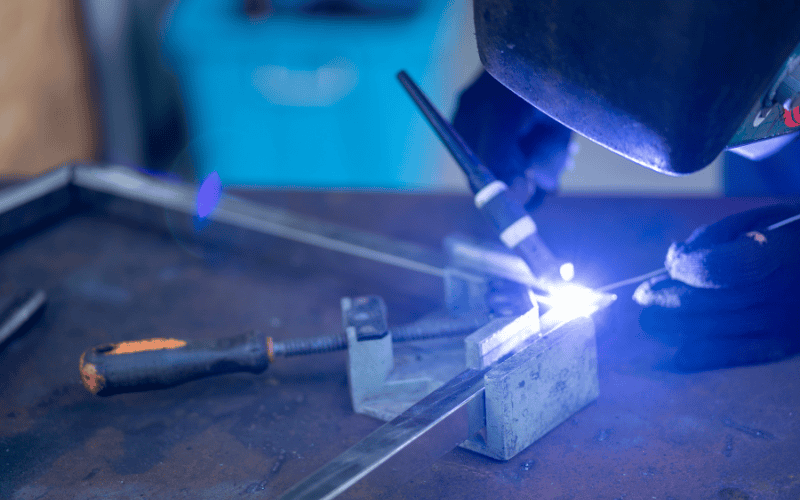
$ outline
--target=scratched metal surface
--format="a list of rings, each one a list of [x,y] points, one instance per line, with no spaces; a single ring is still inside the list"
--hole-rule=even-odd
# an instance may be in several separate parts
[[[380,425],[376,420],[351,413],[342,353],[277,361],[265,374],[210,378],[167,390],[102,399],[90,396],[78,382],[78,355],[96,343],[160,336],[195,338],[232,335],[248,328],[262,328],[278,338],[315,335],[338,329],[340,296],[375,293],[386,297],[392,322],[409,321],[440,306],[441,284],[428,277],[276,240],[257,257],[194,247],[171,237],[87,214],[46,229],[0,251],[0,292],[21,286],[45,288],[51,298],[47,310],[35,327],[0,351],[0,499],[274,498]],[[354,488],[346,498],[483,499],[512,498],[577,499],[797,499],[800,495],[800,358],[763,366],[685,375],[668,370],[669,348],[644,336],[637,324],[637,310],[625,289],[619,301],[597,319],[601,398],[506,464],[456,449],[428,470],[393,490],[377,492]],[[589,284],[600,285],[659,267],[670,241],[685,238],[695,226],[753,206],[768,204],[768,200],[662,200],[563,198],[547,200],[536,217],[545,238],[559,255],[572,259]],[[449,232],[489,235],[467,197],[422,195],[266,192],[249,196],[325,219],[434,246]]]

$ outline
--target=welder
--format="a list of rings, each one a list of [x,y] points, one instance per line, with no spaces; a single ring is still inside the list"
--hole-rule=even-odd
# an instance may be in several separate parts
[[[556,190],[559,173],[571,159],[571,129],[642,165],[668,175],[688,174],[709,165],[726,147],[752,110],[773,104],[776,77],[800,42],[800,3],[792,1],[769,2],[709,0],[701,2],[564,0],[557,2],[526,0],[474,0],[477,45],[485,71],[461,96],[453,125],[492,171],[529,210],[535,209],[547,192]],[[679,346],[674,362],[678,370],[693,371],[776,361],[800,353],[800,222],[767,232],[767,227],[800,211],[800,205],[783,204],[748,211],[697,229],[686,241],[669,247],[665,264],[668,274],[646,281],[635,292],[634,299],[643,306],[639,324],[647,332]],[[771,151],[757,155],[772,162],[785,162],[784,170],[800,172],[797,142],[773,139]],[[785,104],[787,110],[799,104],[796,92]]]

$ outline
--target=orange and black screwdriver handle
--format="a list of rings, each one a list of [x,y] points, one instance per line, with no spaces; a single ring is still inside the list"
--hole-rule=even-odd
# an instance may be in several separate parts
[[[101,345],[89,349],[83,353],[80,359],[80,372],[83,384],[91,393],[101,396],[169,387],[188,381],[219,374],[238,372],[262,373],[273,359],[273,343],[271,338],[256,330],[234,337],[216,340],[195,340],[189,341],[170,338],[158,338]]]

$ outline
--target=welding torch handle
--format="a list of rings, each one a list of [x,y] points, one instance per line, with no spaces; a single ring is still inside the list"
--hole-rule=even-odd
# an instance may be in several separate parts
[[[491,172],[481,161],[452,126],[438,111],[422,91],[405,71],[400,71],[397,76],[398,79],[441,140],[466,175],[471,188],[473,192],[478,192],[496,179]]]
[[[536,224],[521,204],[509,195],[507,185],[496,178],[469,147],[460,135],[435,107],[405,71],[401,71],[396,76],[466,175],[474,195],[475,205],[494,226],[504,244],[522,258],[536,277],[548,279],[553,279],[559,276],[560,264],[538,234]]]
[[[83,384],[92,393],[101,396],[168,387],[192,380],[214,375],[237,372],[261,373],[267,368],[271,359],[272,339],[257,330],[229,338],[216,340],[196,340],[188,341],[169,338],[159,338],[102,345],[91,348],[84,352],[80,359],[80,372]]]

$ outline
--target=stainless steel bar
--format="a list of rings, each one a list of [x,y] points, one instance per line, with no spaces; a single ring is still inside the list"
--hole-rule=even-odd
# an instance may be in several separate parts
[[[46,303],[47,297],[44,291],[40,290],[36,290],[23,293],[12,298],[0,312],[0,347],[33,317]]]
[[[397,417],[379,428],[363,440],[283,494],[279,500],[326,500],[334,498],[364,477],[370,488],[395,488],[405,480],[413,477],[416,471],[428,466],[469,437],[467,408],[470,401],[481,395],[484,390],[484,377],[487,370],[466,370]]]
[[[402,414],[379,428],[360,442],[284,493],[278,500],[330,500],[357,483],[370,490],[362,496],[373,497],[381,495],[379,489],[395,488],[435,461],[479,430],[469,426],[468,403],[483,394],[485,389],[484,376],[495,364],[481,369],[467,369],[415,404]],[[524,340],[512,339],[514,346],[509,353],[503,353],[502,360],[528,348],[543,337],[548,337],[571,324],[577,318],[553,308],[539,318],[541,329],[536,332],[532,330]],[[611,305],[614,296],[599,296],[595,311]]]
[[[445,277],[446,259],[443,254],[412,243],[397,241],[380,235],[359,231],[299,215],[289,211],[267,206],[231,196],[225,196],[209,216],[209,220],[238,228],[307,244],[440,277]],[[124,167],[95,167],[81,166],[76,168],[74,183],[78,188],[174,211],[191,217],[196,214],[196,188],[185,185],[173,184],[149,177]],[[480,281],[478,277],[465,272],[458,275],[471,281]]]
[[[0,244],[7,238],[19,232],[67,213],[73,200],[70,189],[74,166],[65,166],[21,184],[10,187],[0,191]]]

